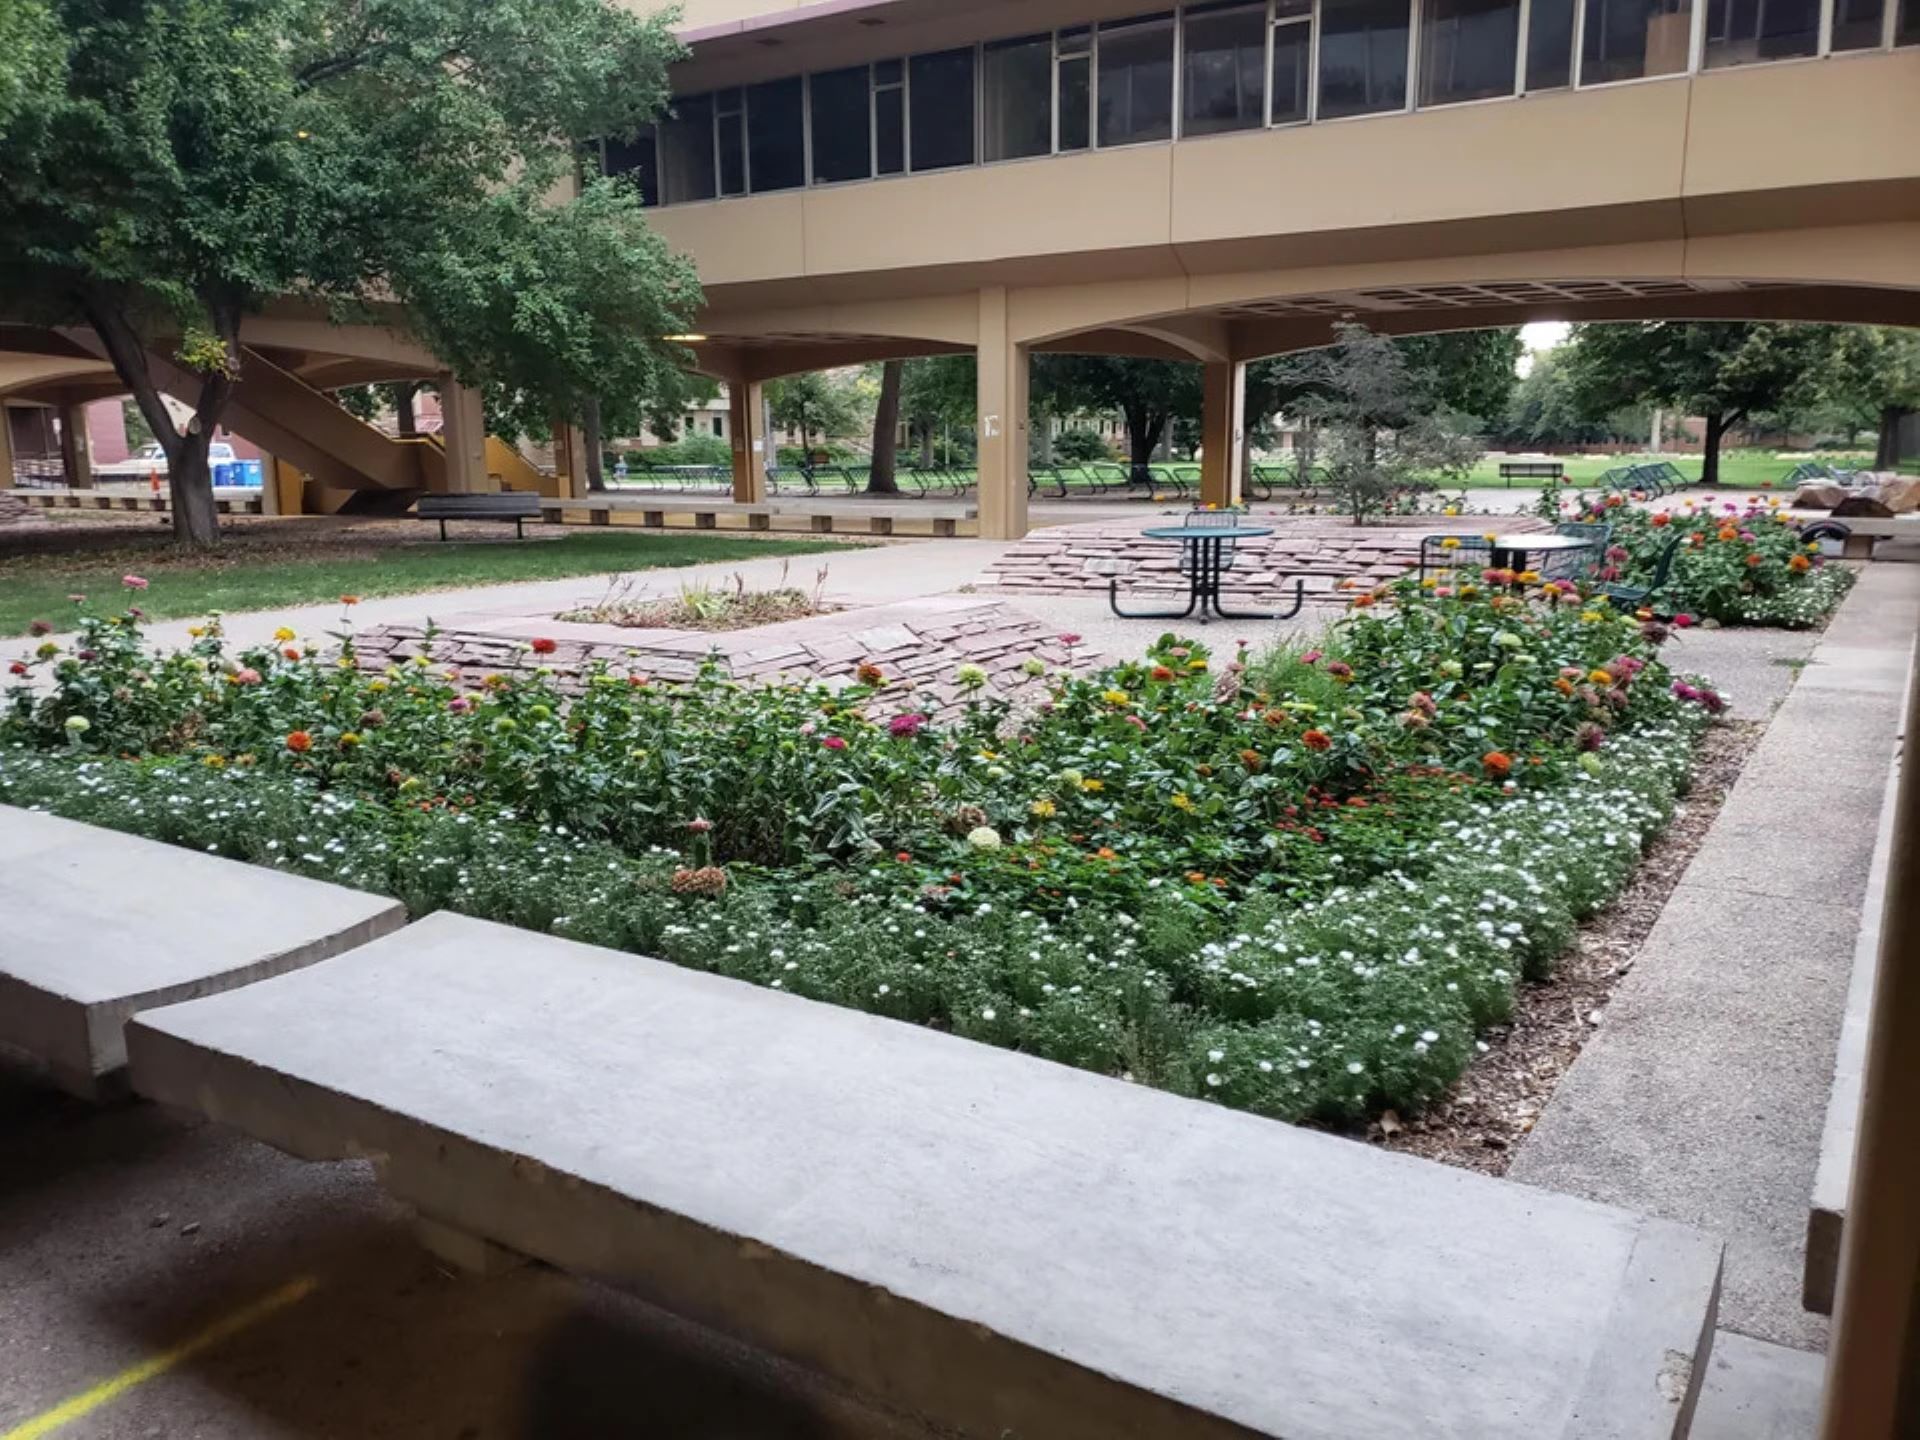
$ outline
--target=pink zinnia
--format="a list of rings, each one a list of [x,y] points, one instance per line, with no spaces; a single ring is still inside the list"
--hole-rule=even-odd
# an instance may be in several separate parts
[[[262,678],[259,670],[249,667],[238,670],[232,677],[235,684],[247,686],[260,684]]]
[[[1078,633],[1061,633],[1058,638],[1061,644],[1068,646],[1074,646],[1081,643],[1082,638]]]
[[[843,738],[836,735],[829,735],[822,742],[823,747],[832,751],[843,751],[846,747],[846,742]]]
[[[890,734],[897,738],[913,738],[927,722],[927,716],[918,713],[896,715],[889,723]]]
[[[122,584],[127,588],[135,590],[145,590],[149,585],[149,580],[132,574],[127,574],[122,576]]]
[[[448,702],[448,710],[453,713],[462,714],[469,711],[474,707],[470,698],[463,696],[458,696]]]
[[[1323,652],[1316,650],[1312,650],[1303,654],[1300,658],[1302,663],[1310,665],[1316,664],[1322,657]]]

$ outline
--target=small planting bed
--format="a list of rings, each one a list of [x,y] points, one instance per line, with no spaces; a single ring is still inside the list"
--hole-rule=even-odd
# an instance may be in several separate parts
[[[48,645],[0,720],[0,799],[397,896],[417,915],[443,908],[630,951],[919,1024],[1278,1118],[1349,1124],[1385,1111],[1414,1112],[1445,1091],[1588,919],[1620,892],[1672,812],[1719,697],[1669,675],[1657,656],[1666,628],[1557,589],[1429,591],[1407,584],[1363,594],[1315,645],[1221,655],[1169,634],[1142,657],[1089,675],[1021,661],[1045,698],[1017,706],[971,661],[948,677],[962,700],[938,715],[886,707],[887,666],[851,655],[836,683],[741,684],[712,663],[673,683],[590,664],[565,694],[544,667],[485,673],[418,660],[370,670],[287,637],[277,648],[229,654],[215,626],[178,654],[148,653],[132,617],[93,618],[72,654]]]
[[[828,572],[824,566],[817,572],[811,590],[787,584],[784,566],[781,585],[753,590],[737,572],[729,584],[684,584],[674,595],[662,597],[632,596],[629,581],[594,604],[574,609],[555,617],[565,622],[612,625],[627,628],[726,632],[748,630],[834,612],[840,608],[823,599]]]

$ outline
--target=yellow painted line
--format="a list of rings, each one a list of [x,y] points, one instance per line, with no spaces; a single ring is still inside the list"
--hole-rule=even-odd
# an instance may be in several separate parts
[[[108,1404],[139,1385],[162,1374],[307,1297],[320,1283],[313,1277],[302,1277],[212,1324],[178,1345],[167,1349],[0,1435],[0,1440],[39,1440]]]

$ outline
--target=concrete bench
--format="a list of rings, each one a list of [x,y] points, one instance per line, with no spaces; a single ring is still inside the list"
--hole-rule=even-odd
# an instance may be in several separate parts
[[[1920,541],[1920,515],[1900,517],[1823,517],[1812,520],[1802,527],[1802,534],[1809,539],[1833,539],[1841,541],[1843,559],[1872,559],[1878,541],[1885,539]]]
[[[1684,1435],[1713,1331],[1721,1245],[1687,1228],[1401,1156],[894,1022],[615,952],[441,913],[330,962],[230,993],[142,1014],[129,1029],[135,1087],[305,1157],[377,1156],[385,1182],[440,1234],[471,1237],[630,1289],[651,1302],[960,1436],[1036,1440],[1283,1437],[1287,1440],[1630,1440]]]
[[[29,1067],[83,1098],[107,1098],[124,1089],[125,1021],[138,1010],[214,993],[321,960],[393,930],[405,920],[403,908],[391,900],[16,808],[0,806],[0,912],[4,912],[5,938],[0,941],[0,1054]]]
[[[954,536],[961,525],[978,519],[978,508],[967,504],[862,502],[855,500],[774,499],[746,504],[727,499],[705,500],[658,494],[646,496],[601,492],[575,499],[548,498],[542,502],[546,520],[558,523],[570,514],[585,514],[592,525],[614,525],[616,515],[638,516],[636,523],[647,528],[687,528],[709,530],[728,528],[722,521],[745,521],[741,527],[751,532],[774,531],[776,519],[804,520],[812,533],[889,535],[915,532],[921,527],[934,536]]]
[[[524,538],[524,521],[541,517],[541,497],[531,492],[505,492],[492,494],[430,494],[421,497],[415,506],[418,518],[438,520],[441,541],[447,540],[446,521],[453,519],[510,521],[516,525],[516,538]]]
[[[1882,808],[1850,978],[1812,1194],[1806,1236],[1802,1303],[1808,1311],[1831,1315],[1835,1301],[1862,1097],[1866,1056],[1892,852],[1896,766]]]

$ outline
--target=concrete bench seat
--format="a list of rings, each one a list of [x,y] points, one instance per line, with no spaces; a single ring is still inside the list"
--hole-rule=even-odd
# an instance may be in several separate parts
[[[0,1055],[32,1068],[82,1098],[108,1098],[124,1089],[125,1021],[140,1009],[206,995],[312,963],[371,940],[404,923],[404,909],[392,900],[12,807],[0,807],[0,912],[5,916],[0,948]]]
[[[1721,1245],[1686,1228],[1420,1161],[897,1023],[614,952],[441,913],[317,967],[137,1017],[129,1031],[135,1088],[309,1158],[377,1156],[386,1185],[429,1222],[612,1284],[951,1433],[986,1440],[1156,1440],[1172,1436],[1301,1440],[1631,1440],[1685,1435],[1714,1322]]]

